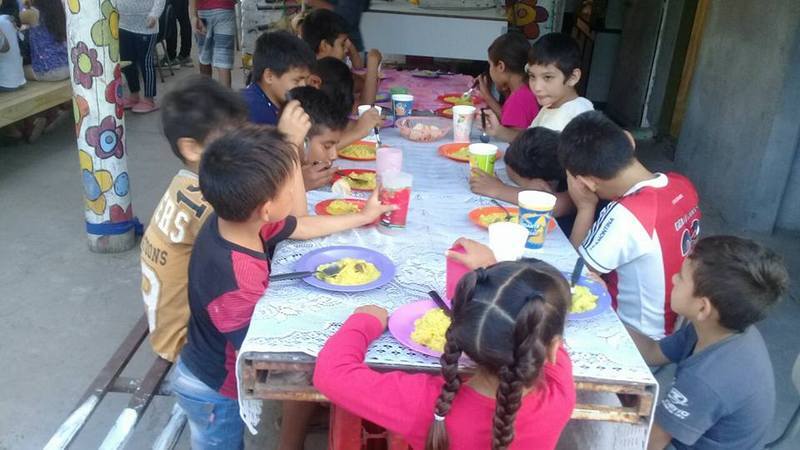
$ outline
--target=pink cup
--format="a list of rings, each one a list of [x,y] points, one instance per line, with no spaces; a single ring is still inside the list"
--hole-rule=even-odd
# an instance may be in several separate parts
[[[401,149],[389,147],[382,147],[377,149],[376,156],[376,171],[379,175],[385,172],[392,171],[398,172],[402,171],[403,154]]]
[[[468,267],[461,263],[451,258],[446,258],[446,298],[452,303],[456,291],[456,287],[463,276],[471,270]],[[450,248],[451,251],[462,253],[466,253],[463,247],[459,245]]]

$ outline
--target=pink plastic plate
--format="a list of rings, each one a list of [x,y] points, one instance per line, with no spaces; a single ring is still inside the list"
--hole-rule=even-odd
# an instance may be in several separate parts
[[[416,302],[404,305],[393,312],[388,321],[388,328],[391,334],[403,345],[411,349],[429,356],[440,357],[441,353],[417,343],[411,339],[411,335],[414,330],[414,322],[430,310],[437,307],[432,300],[421,300]]]

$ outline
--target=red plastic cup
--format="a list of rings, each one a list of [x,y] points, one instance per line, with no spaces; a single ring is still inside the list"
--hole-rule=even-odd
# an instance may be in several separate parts
[[[402,172],[394,172],[390,171],[382,174],[381,181],[381,187],[379,193],[379,198],[382,204],[387,205],[396,205],[397,209],[384,214],[380,219],[380,230],[386,232],[390,232],[401,230],[406,227],[407,216],[409,208],[412,175]]]
[[[456,287],[463,276],[471,271],[468,267],[458,261],[448,257],[446,260],[446,297],[452,302],[456,291]],[[465,253],[465,249],[461,245],[455,245],[448,250],[455,252]]]

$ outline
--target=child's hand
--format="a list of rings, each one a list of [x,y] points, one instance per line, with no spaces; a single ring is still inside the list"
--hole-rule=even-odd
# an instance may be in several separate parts
[[[393,211],[397,209],[397,205],[385,205],[380,202],[379,198],[378,189],[376,189],[369,198],[360,214],[364,217],[367,224],[374,222],[383,214]]]
[[[455,242],[454,246],[461,245],[464,249],[464,253],[456,252],[448,250],[446,256],[463,264],[472,270],[479,268],[484,268],[496,263],[497,261],[492,250],[488,247],[473,240],[461,237]]]
[[[158,22],[158,18],[156,17],[149,16],[147,17],[146,26],[148,28],[154,28]]]
[[[375,305],[366,305],[358,307],[354,310],[354,314],[362,313],[370,315],[378,319],[382,325],[382,329],[386,328],[388,320],[388,313],[386,309],[382,307]]]
[[[288,141],[298,146],[298,149],[302,149],[305,138],[311,127],[311,119],[301,106],[299,101],[294,100],[287,103],[283,109],[281,116],[277,125],[278,130],[286,135]]]
[[[550,183],[540,178],[527,179],[524,186],[525,189],[536,190],[545,192],[554,193],[554,191]]]
[[[501,129],[502,127],[498,118],[496,114],[491,110],[487,109],[485,112],[486,120],[486,125],[485,130],[488,135],[495,137]]]
[[[305,187],[307,191],[317,189],[330,183],[333,175],[338,169],[337,167],[316,161],[309,164],[304,164],[302,167],[302,175]]]
[[[487,74],[482,74],[478,76],[479,86],[479,92],[484,99],[494,98],[491,92],[491,80]]]
[[[376,108],[372,108],[368,110],[357,119],[356,128],[361,138],[370,134],[374,128],[379,126],[384,122],[380,114]]]
[[[501,189],[506,185],[495,176],[490,175],[479,169],[472,169],[469,181],[471,191],[477,194],[492,197],[496,197]]]
[[[589,187],[583,182],[567,171],[568,192],[578,210],[585,209],[595,209],[599,199],[596,193],[589,189]]]
[[[195,17],[194,26],[196,32],[201,35],[205,35],[206,34],[206,30],[205,25],[203,21],[200,17],[196,15]]]
[[[367,55],[367,68],[373,68],[377,69],[382,60],[382,55],[379,50],[375,49],[370,49]]]

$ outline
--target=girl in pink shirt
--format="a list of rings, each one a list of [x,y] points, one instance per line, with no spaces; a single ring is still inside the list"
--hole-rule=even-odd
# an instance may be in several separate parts
[[[452,323],[447,331],[445,350],[441,358],[441,375],[415,374],[397,371],[380,373],[364,364],[364,356],[370,343],[385,331],[387,312],[378,306],[361,306],[328,341],[318,356],[314,376],[314,385],[335,404],[402,437],[416,450],[554,449],[576,402],[570,359],[561,345],[567,309],[571,298],[569,287],[563,276],[549,264],[536,260],[504,262],[468,273],[459,283],[453,303]],[[459,363],[462,356],[468,357],[478,365],[471,378],[459,375]]]
[[[539,106],[534,95],[529,88],[525,68],[527,62],[530,45],[527,39],[519,32],[511,31],[497,38],[488,49],[489,75],[497,90],[507,98],[502,105],[492,96],[488,79],[485,74],[480,76],[479,81],[481,94],[488,106],[500,120],[502,126],[523,129],[527,128],[539,112]]]

